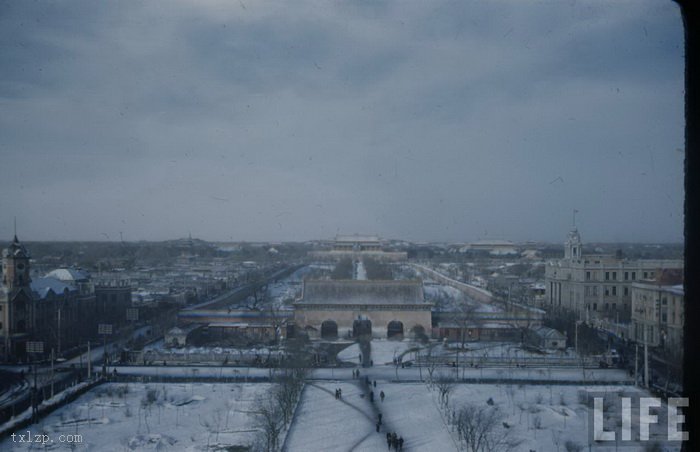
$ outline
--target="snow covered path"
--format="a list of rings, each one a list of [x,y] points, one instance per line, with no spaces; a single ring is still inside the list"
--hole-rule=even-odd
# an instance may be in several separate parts
[[[353,382],[335,382],[307,383],[298,411],[287,436],[285,451],[325,452],[330,450],[337,451],[377,451],[386,449],[385,432],[376,433],[376,412],[367,400],[365,392],[361,387],[359,379]],[[335,399],[334,392],[338,387],[342,392],[342,400]]]

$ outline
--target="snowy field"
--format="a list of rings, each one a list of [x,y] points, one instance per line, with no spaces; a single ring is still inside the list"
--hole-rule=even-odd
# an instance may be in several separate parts
[[[287,451],[315,451],[338,450],[373,451],[386,450],[385,432],[395,432],[404,438],[404,451],[421,451],[425,450],[456,451],[465,450],[449,420],[449,409],[441,408],[438,391],[429,389],[422,383],[389,383],[380,379],[372,389],[376,396],[383,390],[387,396],[383,402],[377,396],[373,405],[368,399],[368,390],[360,380],[349,382],[326,382],[307,385],[296,419],[287,439]],[[449,406],[455,409],[469,403],[498,411],[501,415],[496,430],[496,435],[504,435],[506,428],[511,438],[522,442],[513,450],[520,451],[557,452],[566,450],[566,442],[588,448],[588,434],[589,410],[583,394],[588,390],[611,395],[646,395],[642,391],[630,386],[591,387],[581,386],[564,386],[470,385],[455,385],[449,398]],[[593,451],[616,451],[614,442],[609,445],[593,444]],[[644,450],[645,444],[637,443],[619,450]],[[376,421],[379,411],[384,416],[380,432],[376,433]],[[333,393],[336,388],[342,388],[343,400],[336,400]],[[661,450],[677,451],[679,447],[664,445]],[[665,425],[665,415],[659,414],[660,425]],[[617,409],[613,405],[608,411],[615,413]],[[608,422],[606,429],[612,429]]]
[[[109,384],[103,385],[83,395],[74,402],[55,411],[30,429],[35,434],[42,433],[55,440],[49,450],[72,450],[69,444],[60,444],[58,440],[60,434],[82,435],[83,443],[75,444],[75,450],[116,451],[145,450],[171,450],[182,451],[221,450],[229,446],[244,446],[252,444],[255,439],[254,418],[250,411],[255,409],[255,399],[269,390],[270,385],[265,383],[251,384]],[[0,442],[0,451],[30,451],[28,445],[15,443],[9,437]],[[41,449],[36,443],[33,450]]]
[[[588,448],[589,404],[586,399],[587,391],[611,396],[612,403],[606,407],[606,431],[615,428],[620,408],[614,403],[621,396],[646,396],[646,392],[631,386],[609,386],[474,384],[454,384],[450,392],[447,404],[440,404],[439,391],[419,382],[407,383],[390,382],[374,369],[363,369],[361,378],[341,381],[312,381],[307,383],[285,442],[285,451],[315,452],[343,450],[366,451],[386,450],[386,432],[395,432],[404,438],[404,451],[465,451],[450,420],[451,414],[468,405],[498,412],[498,420],[494,432],[520,442],[515,451],[557,452],[567,450],[565,442]],[[224,450],[228,447],[249,445],[255,441],[254,411],[256,398],[269,390],[270,384],[108,384],[99,387],[53,413],[31,428],[32,432],[54,438],[61,434],[82,435],[83,441],[75,450],[125,451],[132,450],[164,450],[185,451]],[[6,437],[0,444],[0,450],[25,451],[31,448]],[[593,451],[616,451],[614,442],[609,445],[593,444]],[[53,443],[49,450],[71,450],[70,445]],[[638,443],[618,450],[645,450],[644,445]],[[659,425],[666,426],[665,406],[659,413]],[[364,383],[365,374],[377,384],[368,388]],[[677,451],[680,447],[664,445],[660,450]],[[339,387],[342,391],[342,399],[336,399],[333,392]],[[378,433],[375,426],[380,412],[382,424]],[[369,400],[369,390],[374,392],[374,403]],[[379,396],[381,390],[386,396],[383,402]],[[633,414],[633,426],[638,417]]]

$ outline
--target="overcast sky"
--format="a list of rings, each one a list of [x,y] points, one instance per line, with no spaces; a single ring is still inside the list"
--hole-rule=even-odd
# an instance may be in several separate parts
[[[220,241],[301,240],[333,237],[336,233],[365,233],[417,241],[469,241],[489,238],[562,242],[571,226],[573,208],[584,241],[683,241],[683,32],[679,9],[670,1],[401,1],[278,2],[249,1],[87,2],[1,2],[0,9],[0,238],[11,239],[15,215],[22,240],[120,240],[161,240],[188,236]]]

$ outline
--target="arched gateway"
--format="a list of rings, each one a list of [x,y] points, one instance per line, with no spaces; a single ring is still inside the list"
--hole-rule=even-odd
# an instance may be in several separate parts
[[[336,322],[332,320],[325,320],[321,325],[321,337],[325,339],[334,339],[338,337],[338,326]]]
[[[294,320],[299,327],[311,326],[320,331],[322,337],[330,337],[333,331],[332,322],[336,325],[335,333],[340,337],[357,337],[361,335],[371,335],[375,337],[393,337],[400,338],[415,325],[430,325],[432,303],[424,301],[422,281],[418,280],[306,280],[303,284],[302,298],[294,303]]]

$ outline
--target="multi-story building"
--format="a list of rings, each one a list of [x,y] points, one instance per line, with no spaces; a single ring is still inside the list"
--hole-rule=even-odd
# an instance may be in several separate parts
[[[646,280],[631,284],[632,312],[632,339],[640,343],[645,343],[653,347],[661,347],[669,357],[679,358],[683,349],[684,293],[682,282],[682,273],[666,271],[660,274],[653,280]]]
[[[27,355],[27,341],[42,342],[45,357],[53,350],[58,355],[68,348],[76,346],[97,335],[97,323],[124,323],[127,308],[131,305],[131,288],[127,285],[94,285],[88,272],[79,269],[63,268],[52,271],[43,277],[30,278],[30,257],[26,249],[16,237],[3,253],[2,272],[2,284],[0,294],[0,361],[23,361],[40,357]]]
[[[547,262],[545,269],[546,308],[567,310],[576,313],[581,320],[589,320],[603,318],[617,322],[629,322],[631,318],[631,285],[638,281],[655,278],[663,269],[683,269],[683,260],[647,260],[643,259],[631,260],[614,255],[594,254],[582,254],[583,245],[576,227],[569,234],[565,243],[564,258]]]
[[[26,356],[26,342],[30,340],[30,334],[33,328],[34,308],[32,292],[30,285],[31,281],[29,263],[30,257],[28,252],[15,235],[14,239],[8,248],[2,252],[2,285],[0,289],[0,342],[0,357],[5,361],[9,360],[20,359]]]

